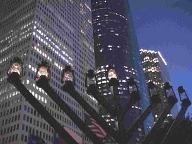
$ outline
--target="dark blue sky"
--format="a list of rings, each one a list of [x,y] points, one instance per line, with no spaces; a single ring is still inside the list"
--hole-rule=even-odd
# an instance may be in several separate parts
[[[128,0],[131,8],[135,28],[140,48],[143,48],[155,50],[159,50],[168,63],[168,68],[173,86],[175,90],[178,86],[183,85],[192,101],[192,0]],[[192,112],[192,107],[190,107],[190,111]]]

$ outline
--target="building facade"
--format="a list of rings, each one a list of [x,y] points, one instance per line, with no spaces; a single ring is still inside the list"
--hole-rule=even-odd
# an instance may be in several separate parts
[[[49,62],[51,66],[51,79],[50,84],[56,91],[61,98],[68,103],[71,108],[83,119],[84,117],[84,112],[80,105],[67,94],[61,90],[61,72],[66,64],[70,65],[74,68],[76,81],[75,86],[79,93],[92,105],[97,109],[97,102],[85,93],[85,74],[88,69],[95,67],[92,29],[90,0],[82,0],[78,1],[74,0],[26,0],[28,1],[20,0],[9,0],[0,2],[0,83],[0,144],[26,144],[30,136],[33,135],[37,136],[43,139],[46,144],[53,144],[54,138],[54,130],[41,117],[37,112],[23,97],[12,85],[8,83],[6,74],[10,60],[15,56],[20,57],[24,63],[24,73],[22,79],[22,81],[29,90],[46,108],[64,127],[71,130],[81,137],[83,143],[90,143],[84,135],[70,119],[59,108],[47,95],[42,89],[36,86],[34,79],[38,64],[43,60],[45,60]]]
[[[145,74],[146,82],[153,81],[154,83],[155,84],[160,87],[163,88],[164,83],[166,82],[170,82],[170,79],[169,74],[167,68],[167,63],[161,54],[160,51],[156,51],[150,50],[140,49],[140,53],[142,61],[144,73]]]
[[[141,97],[141,101],[128,112],[124,118],[124,124],[125,128],[130,127],[132,123],[142,110],[144,110],[149,103],[147,90],[146,89],[146,85],[144,81],[144,75],[142,70],[142,66],[140,58],[139,51],[135,34],[128,2],[127,0],[92,0],[92,15],[94,38],[95,57],[96,63],[98,84],[100,92],[110,101],[112,95],[108,85],[107,71],[110,66],[115,67],[120,85],[118,89],[119,91],[120,102],[122,107],[128,103],[130,97],[129,96],[127,86],[127,80],[131,77],[135,78],[139,87]],[[108,118],[109,123],[111,118]],[[105,117],[109,117],[107,114]]]
[[[156,117],[157,119],[162,112],[165,107],[166,107],[167,103],[164,93],[163,88],[165,82],[170,82],[170,78],[167,67],[167,63],[160,52],[161,51],[157,51],[142,49],[140,49],[140,53],[142,61],[144,74],[145,74],[145,80],[147,84],[149,81],[153,81],[154,84],[158,86],[160,97],[162,102],[157,108],[154,112],[155,119]],[[177,106],[175,106],[172,111],[174,115],[176,114],[177,110]]]

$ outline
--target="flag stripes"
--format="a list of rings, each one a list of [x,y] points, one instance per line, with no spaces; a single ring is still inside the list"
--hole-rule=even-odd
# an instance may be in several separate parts
[[[90,129],[98,138],[103,139],[107,137],[107,134],[103,129],[94,119],[89,116],[90,115],[85,114],[85,121],[88,126]]]

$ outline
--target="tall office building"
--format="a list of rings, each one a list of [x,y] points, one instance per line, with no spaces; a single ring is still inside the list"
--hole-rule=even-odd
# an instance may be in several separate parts
[[[167,68],[167,63],[161,54],[160,51],[156,51],[150,50],[140,49],[140,53],[143,65],[144,75],[145,73],[145,78],[146,82],[152,81],[158,86],[162,88],[165,82],[170,82],[170,79],[169,74]]]
[[[30,135],[34,135],[43,139],[46,144],[53,144],[54,138],[54,132],[53,128],[45,122],[37,112],[23,97],[12,85],[8,83],[6,73],[10,60],[15,56],[22,58],[24,65],[24,76],[22,77],[22,81],[32,94],[36,98],[41,102],[52,115],[55,118],[65,127],[71,130],[81,137],[84,143],[88,143],[87,139],[84,138],[84,135],[70,119],[58,107],[47,95],[43,90],[35,85],[34,79],[38,64],[43,60],[48,61],[51,65],[51,79],[50,84],[56,91],[61,98],[83,119],[84,117],[84,112],[79,104],[66,93],[61,90],[61,72],[66,64],[71,65],[74,69],[75,73],[76,87],[77,91],[96,108],[96,101],[85,94],[85,85],[84,83],[85,77],[84,73],[90,68],[94,68],[94,54],[91,15],[90,0],[8,0],[4,1],[0,1],[0,144],[26,144]]]
[[[167,67],[167,63],[160,52],[161,51],[157,51],[142,49],[140,49],[140,53],[142,61],[144,74],[145,74],[145,79],[146,83],[150,81],[154,81],[152,82],[157,85],[159,89],[159,93],[161,97],[162,103],[157,108],[154,112],[154,116],[157,118],[161,113],[167,104],[167,103],[166,99],[164,95],[163,88],[165,82],[170,82],[170,79]],[[173,113],[175,113],[177,112],[177,108],[175,106],[173,109]]]
[[[141,96],[141,100],[139,104],[131,109],[126,115],[124,121],[124,125],[127,129],[131,125],[135,118],[139,115],[140,111],[144,109],[148,104],[148,95],[146,90],[146,86],[144,80],[144,75],[142,69],[138,46],[134,30],[132,23],[132,18],[130,12],[129,6],[127,0],[92,0],[92,16],[94,36],[95,59],[96,63],[98,84],[100,92],[110,101],[111,95],[108,84],[107,74],[107,70],[109,66],[114,66],[117,73],[120,84],[119,89],[119,94],[122,107],[129,101],[129,97],[127,89],[127,80],[131,77],[135,78],[139,87],[140,94]]]

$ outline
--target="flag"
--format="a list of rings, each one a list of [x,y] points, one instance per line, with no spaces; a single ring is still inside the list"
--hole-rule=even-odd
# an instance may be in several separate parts
[[[107,132],[106,134],[105,130],[103,130],[103,128],[95,121],[97,120],[95,120],[89,116],[90,115],[85,114],[85,122],[93,133],[99,138],[101,139],[105,139],[107,136]]]
[[[83,142],[82,137],[81,137],[78,135],[73,131],[69,128],[66,127],[62,127],[66,130],[64,131],[67,131],[78,144],[82,144]],[[54,143],[52,144],[70,144],[66,142],[66,141],[59,137],[59,136],[55,131],[54,136]]]

